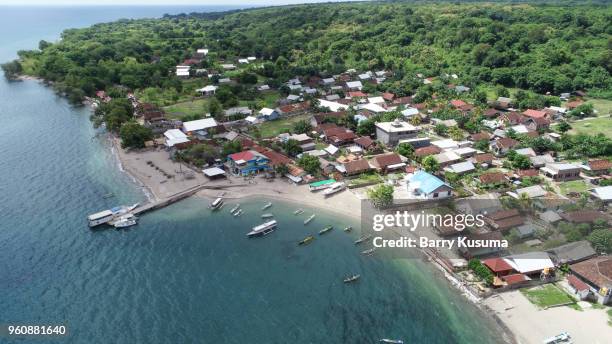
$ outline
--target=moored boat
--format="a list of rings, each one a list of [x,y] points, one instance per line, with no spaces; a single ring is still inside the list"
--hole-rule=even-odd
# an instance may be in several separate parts
[[[327,197],[332,195],[345,189],[346,188],[346,184],[343,182],[337,182],[339,183],[335,183],[328,188],[323,191],[324,196]]]
[[[240,205],[239,203],[235,205],[230,211],[230,213],[234,214],[239,208],[240,210]]]
[[[356,245],[362,243],[366,241],[372,237],[371,235],[365,235],[363,236],[362,236],[357,240],[354,242]]]
[[[344,278],[343,282],[346,283],[351,283],[357,281],[360,277],[359,273],[354,275],[350,276]]]
[[[265,210],[271,207],[273,205],[271,204],[273,203],[269,202],[263,206],[262,209],[263,210]]]
[[[313,214],[310,216],[305,220],[304,221],[304,225],[306,225],[312,221],[315,217],[317,215]]]
[[[375,248],[372,248],[365,250],[361,252],[361,254],[369,256],[370,255],[374,254],[374,253],[376,249]]]
[[[299,244],[297,245],[306,245],[312,242],[315,238],[312,236],[308,236],[297,243]]]
[[[305,212],[304,211],[303,209],[298,209],[294,211],[293,214],[295,215],[299,215]]]
[[[238,209],[233,215],[234,217],[238,217],[242,215],[243,214],[243,210],[242,209]]]
[[[380,341],[378,342],[384,343],[401,344],[405,343],[404,342],[403,340],[395,339],[380,339]]]
[[[252,228],[251,232],[247,233],[247,237],[252,237],[263,236],[268,234],[275,230],[277,226],[277,221],[275,220],[271,220],[259,225]]]
[[[217,197],[213,202],[209,204],[209,209],[214,210],[212,211],[220,209],[223,205],[224,203],[222,198],[221,197]]]
[[[120,206],[116,207],[93,214],[89,215],[87,218],[89,227],[94,227],[103,224],[109,223],[118,217],[127,214],[137,208],[139,204],[137,203],[130,206]]]
[[[269,213],[264,213],[266,214],[262,214],[261,217],[262,218],[273,218],[274,216],[273,214]]]
[[[353,226],[350,226],[346,227],[342,230],[345,232],[351,232],[353,228],[351,227]]]
[[[326,233],[332,230],[333,228],[333,226],[326,226],[326,227],[319,231],[319,235],[321,235]]]

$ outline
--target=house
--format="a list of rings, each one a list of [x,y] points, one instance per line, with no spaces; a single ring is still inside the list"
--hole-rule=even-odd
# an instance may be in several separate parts
[[[268,91],[270,90],[270,86],[266,84],[262,85],[261,85],[257,87],[257,90],[262,92],[264,91]]]
[[[548,118],[544,117],[528,117],[523,123],[528,129],[534,131],[543,130],[547,130],[550,126],[551,122]]]
[[[507,154],[508,151],[512,149],[516,146],[519,145],[519,141],[515,140],[511,138],[500,138],[496,140],[491,144],[491,150],[498,156]]]
[[[591,296],[596,299],[599,304],[609,304],[612,297],[612,256],[608,256],[606,255],[592,258],[575,264],[570,265],[570,271],[580,280],[589,286]]]
[[[533,149],[529,147],[525,148],[519,149],[518,148],[515,152],[520,155],[524,155],[528,157],[534,157],[537,155]]]
[[[249,116],[252,114],[252,110],[247,107],[234,107],[228,109],[224,111],[226,117],[240,117],[240,118],[244,117]]]
[[[483,112],[483,116],[486,118],[490,119],[498,117],[502,115],[504,113],[498,109],[490,108]]]
[[[394,100],[395,96],[393,93],[388,92],[384,92],[382,95],[383,99],[387,102],[392,102]]]
[[[484,166],[483,165],[487,167],[491,165],[494,159],[494,158],[493,154],[489,153],[483,153],[481,154],[476,154],[472,159],[472,161],[480,166]]]
[[[360,91],[363,87],[361,81],[350,81],[345,83],[348,90],[358,90]]]
[[[183,132],[189,135],[201,131],[207,131],[218,126],[218,125],[214,118],[209,117],[209,118],[200,119],[192,121],[183,122],[182,127]]]
[[[306,102],[302,102],[293,104],[285,105],[280,107],[276,110],[278,113],[279,117],[282,116],[293,116],[303,114],[309,110],[310,108],[310,102],[308,101],[304,101]]]
[[[596,256],[597,254],[588,241],[581,241],[571,242],[554,248],[547,251],[557,265],[566,264],[574,264]]]
[[[274,120],[279,118],[279,113],[277,110],[268,108],[262,108],[258,113],[257,118],[266,121]]]
[[[376,128],[376,136],[377,140],[388,146],[393,146],[397,144],[399,140],[412,138],[416,136],[418,132],[419,128],[412,125],[406,122],[401,121],[397,119],[392,122],[378,122],[375,124]]]
[[[579,100],[576,100],[569,102],[566,103],[566,108],[570,110],[572,110],[576,108],[584,103],[582,100],[578,99]]]
[[[328,78],[325,78],[321,79],[321,84],[325,86],[330,86],[334,84],[335,83],[335,79],[332,77]]]
[[[196,91],[204,96],[209,96],[214,95],[216,91],[218,88],[218,86],[212,85],[208,85],[204,87],[196,90]]]
[[[486,186],[491,186],[495,185],[506,184],[507,180],[504,174],[500,172],[493,172],[489,173],[485,173],[479,176],[478,179],[481,185]]]
[[[458,155],[462,158],[469,158],[473,156],[477,153],[477,150],[474,149],[470,147],[462,147],[464,148],[459,148],[452,150],[452,152]]]
[[[539,110],[527,109],[522,113],[525,117],[532,118],[547,118],[548,116],[548,114],[544,111]]]
[[[177,129],[171,129],[164,132],[165,141],[165,145],[168,147],[172,147],[175,145],[188,142],[190,141],[188,137],[181,130]]]
[[[562,219],[556,211],[551,210],[547,210],[545,211],[539,215],[539,218],[543,221],[550,224],[554,224],[561,220]]]
[[[539,170],[543,175],[556,181],[563,181],[579,179],[581,170],[580,166],[574,164],[564,163],[549,163]]]
[[[587,174],[594,176],[601,175],[605,175],[609,174],[611,169],[612,169],[612,162],[606,159],[601,159],[597,160],[589,160],[585,169]]]
[[[191,76],[190,75],[190,68],[192,68],[188,65],[179,65],[175,67],[177,68],[176,69],[175,73],[177,77],[183,77],[183,78]]]
[[[233,174],[239,176],[245,176],[258,173],[262,171],[267,171],[271,169],[270,164],[270,159],[264,155],[254,150],[248,150],[241,152],[232,154],[227,157],[227,164],[228,170]]]
[[[505,113],[498,118],[503,122],[505,127],[509,126],[521,124],[523,120],[523,116],[520,114],[516,112],[507,112],[509,113]]]
[[[414,198],[425,199],[442,199],[452,197],[452,187],[437,177],[430,174],[422,170],[420,170],[406,176],[406,185],[408,193]]]
[[[612,185],[601,187],[600,187],[592,189],[590,195],[591,193],[592,198],[597,199],[601,201],[605,204],[608,204],[612,202]]]
[[[455,153],[451,151],[446,151],[432,156],[437,161],[441,168],[443,168],[450,165],[458,162],[462,160],[460,156]]]
[[[390,172],[396,170],[401,169],[406,166],[401,157],[401,156],[396,153],[387,153],[385,154],[377,155],[370,160],[370,164],[380,172]]]
[[[572,223],[592,223],[597,220],[601,219],[607,221],[608,221],[608,217],[602,213],[598,211],[592,210],[579,210],[577,211],[573,211],[561,213],[560,216],[566,221]]]
[[[424,147],[415,149],[414,154],[415,158],[422,158],[426,156],[433,155],[441,153],[441,149],[439,147],[432,145],[431,145]]]
[[[544,167],[547,164],[554,163],[555,161],[553,157],[549,154],[544,154],[546,155],[541,155],[531,156],[529,159],[533,167],[538,168]]]
[[[368,150],[369,149],[373,146],[374,142],[371,138],[366,136],[362,136],[355,139],[353,141],[356,145],[360,147],[364,150]]]
[[[501,231],[505,231],[510,229],[524,224],[524,219],[522,215],[515,209],[511,209],[507,210],[500,210],[490,214],[487,214],[484,219],[490,226],[497,230]]]
[[[402,115],[406,118],[410,118],[414,116],[418,116],[419,114],[419,110],[413,107],[409,107],[401,111]]]
[[[259,152],[264,156],[269,159],[269,163],[271,167],[274,167],[282,165],[287,165],[291,163],[292,161],[290,158],[280,153],[270,149],[263,149]]]
[[[480,133],[471,134],[470,137],[470,141],[474,142],[483,141],[489,141],[491,137],[489,133],[485,132],[478,132]]]
[[[221,67],[225,70],[232,70],[236,69],[236,66],[233,64],[221,64]]]
[[[339,148],[331,144],[325,148],[324,147],[324,151],[325,151],[331,156],[335,155],[339,150]]]
[[[499,277],[508,275],[514,272],[513,268],[502,258],[494,257],[496,258],[491,258],[480,261],[496,276]]]
[[[591,294],[590,286],[581,280],[575,275],[567,275],[567,283],[571,289],[573,296],[578,299],[582,301],[588,299]]]
[[[538,198],[546,196],[548,194],[546,190],[545,191],[541,185],[533,185],[528,187],[518,189],[513,193],[509,193],[509,195],[516,198],[516,199],[520,199],[522,194],[524,194],[530,199]]]
[[[363,159],[357,159],[359,160],[355,160],[344,163],[345,174],[348,176],[362,174],[362,173],[366,173],[372,170],[373,168],[368,161],[369,160]]]
[[[533,236],[535,232],[535,227],[531,224],[524,224],[515,228],[517,234],[520,239],[524,239]]]
[[[509,256],[503,258],[514,270],[520,273],[528,276],[531,275],[539,275],[545,270],[553,269],[555,267],[549,255],[545,252],[527,252],[529,253],[518,254]]]
[[[443,169],[445,170],[443,171],[455,173],[460,175],[470,173],[476,170],[475,166],[469,161],[465,161],[467,162],[462,162],[454,164],[451,165]]]
[[[498,97],[495,103],[495,107],[500,109],[505,110],[509,108],[513,105],[513,101],[511,98],[505,97]]]

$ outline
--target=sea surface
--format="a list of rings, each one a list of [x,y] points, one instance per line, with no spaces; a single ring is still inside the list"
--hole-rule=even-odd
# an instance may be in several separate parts
[[[269,211],[276,215],[281,228],[262,239],[246,239],[245,232],[260,222],[261,206],[268,200],[256,199],[242,202],[246,214],[236,219],[229,214],[230,205],[213,215],[202,200],[191,199],[143,216],[138,226],[128,231],[105,230],[91,231],[84,220],[87,214],[121,204],[145,201],[144,192],[120,169],[103,135],[91,128],[88,109],[74,107],[36,81],[7,82],[2,76],[0,86],[0,324],[66,324],[68,337],[36,340],[0,337],[0,343],[375,343],[380,338],[402,338],[408,343],[493,343],[499,340],[494,326],[431,267],[418,259],[406,260],[362,256],[353,242],[356,234],[346,234],[340,229],[348,225],[359,226],[358,222],[310,208],[302,217],[291,215],[298,205],[275,202]],[[0,62],[14,58],[16,50],[36,47],[39,39],[56,40],[62,30],[125,17],[154,17],[165,13],[187,12],[198,8],[127,7],[35,8],[0,7]],[[297,247],[297,241],[329,224],[337,228],[306,247]],[[354,272],[362,275],[360,282],[344,286],[341,278]],[[306,227],[303,218],[314,211],[318,217]],[[112,192],[113,198],[102,197]]]

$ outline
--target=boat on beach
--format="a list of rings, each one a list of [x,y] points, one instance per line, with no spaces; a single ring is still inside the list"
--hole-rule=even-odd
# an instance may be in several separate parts
[[[270,233],[276,229],[277,227],[277,222],[276,220],[272,220],[264,223],[260,225],[253,227],[251,231],[246,235],[249,237],[253,237],[264,236]]]
[[[342,230],[345,232],[351,232],[353,228],[351,227],[353,226],[350,226],[346,227]]]
[[[367,256],[373,255],[376,249],[375,248],[372,248],[365,250],[360,253]]]
[[[343,182],[337,182],[339,183],[335,183],[328,188],[323,191],[324,196],[327,197],[328,197],[345,189],[346,188],[346,184]]]
[[[404,344],[404,342],[403,340],[395,339],[380,339],[380,341],[378,342],[385,343],[400,344]]]
[[[304,225],[306,225],[312,221],[315,217],[317,215],[313,214],[310,216],[305,220],[304,221]]]
[[[293,214],[295,215],[299,215],[305,212],[304,211],[303,209],[298,209],[294,211]]]
[[[297,243],[299,244],[297,245],[306,245],[312,242],[315,238],[312,236],[308,236]]]
[[[273,214],[269,213],[265,213],[261,215],[261,218],[273,218],[274,216]]]
[[[265,210],[271,207],[273,205],[271,204],[273,203],[269,202],[263,206],[261,210]]]
[[[345,283],[349,283],[356,282],[359,278],[360,280],[360,275],[358,274],[354,274],[356,275],[349,276],[344,278],[343,282]]]
[[[355,245],[357,245],[364,242],[368,240],[373,236],[369,235],[365,235],[363,236],[362,236],[357,240],[353,243],[355,243]]]
[[[326,226],[326,227],[319,231],[319,235],[323,235],[323,234],[327,233],[333,229],[333,226]]]
[[[208,208],[214,211],[217,210],[218,210],[222,207],[224,203],[222,198],[221,197],[217,197],[212,203],[210,203]]]

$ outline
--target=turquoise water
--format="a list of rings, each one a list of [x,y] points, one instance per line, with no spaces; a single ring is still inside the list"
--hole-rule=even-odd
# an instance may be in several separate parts
[[[338,230],[352,221],[319,211],[316,220],[305,228],[303,219],[290,214],[298,206],[276,202],[268,212],[277,213],[280,229],[264,238],[247,239],[244,234],[254,225],[260,223],[261,206],[266,200],[243,201],[245,215],[235,219],[228,214],[229,205],[219,213],[211,214],[202,200],[190,199],[142,217],[140,225],[128,231],[90,231],[85,224],[85,215],[100,209],[144,200],[144,194],[120,171],[102,136],[97,136],[88,120],[88,109],[71,107],[66,101],[36,82],[6,82],[3,78],[0,82],[0,248],[0,323],[67,324],[70,334],[67,338],[51,342],[70,343],[371,343],[382,337],[402,338],[411,343],[491,343],[496,341],[493,327],[476,309],[436,276],[432,268],[418,260],[403,261],[361,256],[350,235]],[[306,247],[297,247],[297,241],[329,224],[338,228]],[[65,17],[33,16],[50,22],[36,24],[46,32],[69,25]],[[359,272],[363,278],[355,285],[343,285],[342,277]],[[1,50],[0,60],[11,59],[13,51]],[[7,31],[0,31],[0,44],[10,41]],[[18,22],[12,13],[14,25],[28,26],[27,16]],[[24,343],[29,341],[0,338],[0,343]],[[35,45],[40,37],[33,36],[22,39]],[[106,200],[101,196],[113,192],[117,197]],[[106,12],[101,20],[112,20]],[[87,20],[100,21],[92,14]]]

